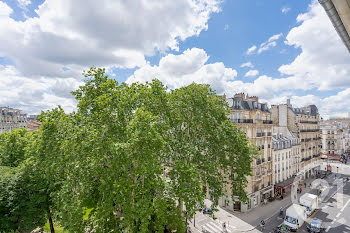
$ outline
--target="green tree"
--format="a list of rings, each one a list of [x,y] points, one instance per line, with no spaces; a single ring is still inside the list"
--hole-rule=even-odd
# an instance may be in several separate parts
[[[25,158],[25,149],[27,145],[30,140],[30,133],[24,128],[17,128],[10,132],[7,132],[0,134],[0,165],[3,166],[17,167]]]
[[[174,230],[181,231],[185,230],[184,209],[192,217],[196,209],[196,203],[200,203],[208,194],[213,201],[213,209],[217,204],[219,199],[225,192],[224,187],[229,184],[234,194],[245,199],[244,188],[247,182],[245,177],[250,174],[251,155],[256,152],[249,142],[244,133],[235,127],[227,117],[228,113],[226,102],[206,85],[193,84],[170,92],[157,80],[144,84],[120,84],[106,76],[103,69],[91,68],[86,74],[86,84],[73,93],[78,101],[78,110],[69,116],[69,128],[66,123],[67,115],[59,114],[55,121],[67,125],[59,130],[61,133],[45,141],[45,145],[53,144],[47,147],[56,154],[47,161],[52,173],[62,177],[62,185],[57,196],[61,207],[59,216],[62,226],[74,232],[82,232],[92,230],[99,232],[109,232],[117,230],[127,232],[161,232]],[[46,121],[43,117],[42,122],[43,135],[46,130]],[[54,113],[47,112],[48,117]]]
[[[2,166],[0,169],[0,232],[9,232],[14,231],[23,233],[31,231],[39,226],[43,226],[46,222],[45,205],[44,192],[43,188],[40,184],[41,180],[27,172],[27,168],[23,166],[19,167],[6,167]]]

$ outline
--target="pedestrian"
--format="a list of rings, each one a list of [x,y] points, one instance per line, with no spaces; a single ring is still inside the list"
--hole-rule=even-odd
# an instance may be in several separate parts
[[[300,193],[302,193],[302,188],[300,188]]]
[[[265,227],[265,223],[264,220],[261,220],[260,224],[262,232],[263,230],[264,232]]]
[[[300,191],[299,187],[298,189],[297,187],[297,193],[301,192]]]
[[[306,189],[306,187],[307,185],[305,181],[304,185]]]

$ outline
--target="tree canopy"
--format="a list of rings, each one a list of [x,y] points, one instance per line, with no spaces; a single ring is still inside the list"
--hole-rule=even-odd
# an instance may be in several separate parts
[[[73,93],[78,103],[76,111],[68,115],[58,108],[42,113],[39,119],[42,124],[40,129],[25,147],[25,154],[20,154],[23,149],[13,150],[18,156],[5,152],[9,148],[0,148],[0,161],[6,161],[5,166],[18,166],[19,162],[24,159],[23,166],[28,166],[28,174],[40,173],[41,195],[45,203],[45,214],[50,215],[52,210],[55,218],[66,229],[72,232],[155,232],[185,231],[185,211],[189,217],[193,217],[198,205],[208,196],[213,202],[213,209],[217,206],[219,198],[224,195],[226,185],[232,189],[232,193],[244,200],[246,198],[244,190],[247,183],[246,176],[250,175],[251,169],[252,155],[257,153],[255,147],[250,144],[245,134],[228,119],[228,107],[225,100],[210,89],[209,85],[194,84],[174,90],[170,90],[157,80],[144,84],[136,83],[132,84],[120,83],[107,77],[104,69],[92,68],[85,73],[86,83]]]

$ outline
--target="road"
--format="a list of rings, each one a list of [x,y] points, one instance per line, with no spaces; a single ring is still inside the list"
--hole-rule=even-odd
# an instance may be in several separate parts
[[[316,212],[313,216],[313,218],[317,218],[322,220],[325,224],[327,233],[335,233],[350,232],[350,182],[342,182],[342,179],[338,179],[333,183],[332,192],[337,194],[331,197],[323,203],[323,207]],[[305,223],[301,229],[297,232],[307,232],[306,224]],[[342,175],[341,177],[350,177],[348,176]],[[336,189],[338,185],[338,190]],[[344,185],[342,188],[342,184]]]
[[[335,174],[331,174],[326,180],[328,182],[329,186],[328,192],[324,191],[324,195],[320,197],[321,202],[320,205],[321,209],[315,212],[311,217],[318,218],[324,221],[327,227],[327,233],[333,233],[350,232],[350,182],[343,182],[343,178],[350,176],[338,174],[336,179]],[[266,228],[261,232],[272,232],[275,228],[283,223],[283,217],[280,217],[278,213],[269,219],[266,223]],[[297,232],[307,232],[306,223]],[[317,190],[313,189],[310,193],[316,194]]]

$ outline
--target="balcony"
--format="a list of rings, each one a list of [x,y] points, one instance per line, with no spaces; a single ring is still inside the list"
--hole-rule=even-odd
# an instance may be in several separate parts
[[[263,124],[273,124],[273,121],[271,120],[263,120]]]
[[[264,137],[265,135],[264,131],[263,133],[256,133],[256,137]]]
[[[300,121],[300,123],[314,124],[317,124],[319,122],[315,121]]]
[[[256,160],[256,165],[260,165],[261,164],[261,160],[259,159]]]
[[[301,129],[300,132],[319,132],[319,129]]]
[[[232,122],[237,123],[254,123],[253,120],[254,119],[233,119]]]
[[[272,136],[272,134],[273,133],[269,132],[268,131],[267,136]]]

